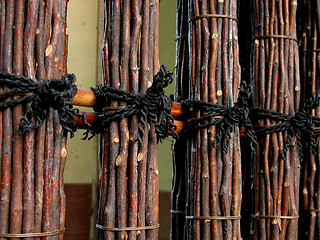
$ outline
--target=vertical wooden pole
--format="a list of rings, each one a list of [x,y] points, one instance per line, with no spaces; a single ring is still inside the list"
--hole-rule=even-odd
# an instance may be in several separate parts
[[[300,36],[302,40],[302,45],[300,49],[301,68],[302,72],[301,77],[302,93],[301,93],[303,100],[310,98],[311,94],[319,94],[319,83],[318,79],[319,71],[319,25],[319,9],[320,5],[319,1],[303,1],[298,16],[302,24]],[[309,145],[305,152],[305,158],[302,164],[302,202],[300,206],[301,214],[300,212],[299,231],[299,237],[309,239],[317,239],[320,237],[319,224],[319,199],[318,195],[320,190],[319,185],[320,180],[319,175],[319,162],[318,157],[313,155],[313,150]],[[313,116],[319,116],[319,108],[316,108],[312,113]],[[317,143],[316,150],[316,154],[319,154],[319,146]]]
[[[154,127],[148,125],[142,136],[142,145],[138,143],[139,125],[139,116],[133,116],[127,119],[123,119],[118,122],[112,122],[103,137],[101,144],[103,151],[101,158],[101,172],[98,223],[106,228],[125,229],[129,227],[141,227],[141,230],[120,231],[112,230],[99,230],[98,239],[157,239],[157,229],[147,230],[143,229],[147,226],[156,227],[158,223],[159,204],[158,199],[158,188],[156,146],[157,138]],[[159,2],[155,0],[145,1],[138,0],[130,1],[121,1],[105,2],[105,28],[102,54],[104,75],[103,84],[134,93],[145,94],[147,88],[151,86],[154,74],[159,70],[158,47],[158,32]],[[111,100],[106,103],[110,106],[122,106],[126,103]]]
[[[255,19],[254,25],[255,29],[253,78],[255,91],[254,106],[266,109],[271,109],[292,116],[297,112],[300,101],[300,85],[299,64],[297,56],[298,43],[291,38],[297,38],[295,18],[296,20],[297,1],[261,1],[254,3],[253,19]],[[298,220],[299,210],[299,189],[300,169],[297,151],[295,144],[296,138],[294,137],[285,158],[282,153],[286,143],[287,132],[281,132],[268,135],[260,140],[259,145],[256,150],[255,163],[256,161],[255,178],[256,199],[255,204],[255,220],[254,239],[280,239],[297,239]],[[260,120],[259,124],[266,126],[277,123],[268,119]],[[275,216],[285,216],[281,219]],[[268,35],[275,36],[270,38]]]
[[[173,210],[171,239],[241,239],[240,220],[229,220],[230,216],[240,216],[242,194],[241,189],[242,180],[240,151],[239,130],[235,125],[226,153],[223,149],[223,145],[219,143],[216,148],[211,147],[218,129],[214,126],[207,129],[201,130],[192,138],[179,140],[175,143],[174,158],[174,173],[172,197]],[[178,1],[177,23],[177,45],[176,96],[177,100],[189,98],[220,104],[231,107],[237,99],[237,94],[240,82],[240,75],[237,22],[233,18],[237,18],[237,1],[183,1]],[[222,221],[208,217],[227,216],[227,219]],[[197,110],[192,117],[201,117],[204,113]],[[222,17],[218,15],[224,15],[229,17]],[[201,221],[198,217],[204,217]],[[182,169],[186,169],[184,174]]]
[[[47,118],[38,129],[26,131],[22,136],[18,132],[18,127],[28,105],[24,106],[20,105],[10,109],[5,110],[0,115],[1,122],[3,116],[6,121],[1,124],[0,132],[1,152],[1,185],[0,196],[1,200],[0,213],[1,223],[0,232],[8,234],[20,234],[50,232],[64,229],[65,209],[65,198],[63,190],[63,173],[66,156],[65,135],[61,135],[61,129],[57,113],[49,109]],[[0,60],[1,71],[14,73],[18,75],[23,75],[39,82],[45,79],[60,78],[67,73],[66,65],[67,51],[66,16],[67,1],[63,0],[56,1],[44,0],[1,1],[0,36]],[[45,239],[63,239],[63,234],[41,238]],[[37,237],[28,239],[41,239]]]

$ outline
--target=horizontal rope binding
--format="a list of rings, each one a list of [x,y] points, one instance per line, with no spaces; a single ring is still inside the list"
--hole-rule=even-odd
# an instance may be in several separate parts
[[[0,83],[3,87],[4,91],[0,96],[0,110],[14,107],[21,104],[28,104],[26,113],[22,119],[18,130],[21,135],[26,131],[31,129],[35,129],[39,127],[45,118],[47,111],[51,108],[58,111],[58,114],[63,130],[71,133],[71,138],[77,129],[73,115],[77,115],[78,117],[83,118],[83,116],[79,114],[79,110],[73,108],[71,102],[77,91],[77,88],[75,84],[75,75],[71,74],[67,74],[60,79],[45,80],[41,82],[37,82],[29,78],[23,76],[19,76],[12,73],[6,73],[0,72]]]
[[[296,137],[296,145],[300,161],[303,160],[303,143],[312,150],[312,154],[315,156],[317,155],[316,142],[315,140],[317,136],[320,136],[320,131],[314,128],[313,124],[319,124],[320,120],[318,117],[312,116],[312,110],[318,107],[320,103],[320,98],[314,94],[302,104],[297,112],[294,116],[289,116],[289,115],[273,111],[268,109],[254,108],[251,109],[251,118],[260,119],[272,119],[276,121],[281,121],[281,123],[262,128],[256,131],[257,136],[264,136],[272,133],[276,133],[286,131],[288,132],[283,150],[282,151],[282,159],[285,159],[288,149],[294,136]]]
[[[98,97],[102,101],[108,98],[116,101],[125,102],[127,105],[123,108],[106,111],[97,110],[98,114],[98,120],[86,133],[85,138],[87,138],[91,133],[92,135],[103,132],[111,122],[120,120],[134,115],[138,115],[140,120],[139,125],[139,129],[138,140],[141,145],[142,143],[142,137],[148,123],[155,125],[158,140],[168,137],[168,131],[172,132],[174,138],[178,138],[178,134],[175,132],[176,128],[174,123],[174,119],[171,115],[171,100],[166,96],[163,89],[173,82],[173,74],[167,71],[166,66],[162,65],[159,72],[154,76],[152,85],[147,90],[145,95],[136,94],[111,87],[102,85],[98,85],[97,88],[92,88],[92,90]]]
[[[235,220],[240,220],[241,218],[241,216],[186,216],[185,218],[188,220],[216,220],[220,221]]]
[[[250,140],[252,150],[257,141],[256,137],[250,117],[250,108],[249,101],[251,94],[251,89],[250,85],[248,86],[246,82],[242,81],[239,92],[238,98],[236,103],[231,107],[227,107],[225,106],[199,100],[191,99],[183,100],[179,103],[189,108],[192,106],[205,113],[207,113],[197,119],[191,120],[187,122],[186,127],[182,134],[189,136],[191,136],[199,130],[215,126],[217,127],[217,133],[213,142],[213,147],[216,147],[216,143],[222,142],[222,148],[224,152],[228,152],[229,143],[235,126],[244,127],[247,129],[247,135]]]
[[[318,209],[304,209],[302,210],[316,213],[320,213],[320,210]]]
[[[49,232],[37,233],[24,233],[20,234],[8,233],[0,233],[0,237],[3,238],[31,238],[46,237],[58,235],[63,234],[65,231],[65,229],[61,229],[63,230],[58,230]]]
[[[254,215],[253,217],[258,220],[261,219],[284,219],[293,220],[297,220],[299,219],[299,215],[293,216],[289,216],[273,215]]]
[[[171,215],[172,214],[175,214],[186,215],[186,212],[184,211],[174,210],[170,210]]]
[[[296,37],[288,35],[258,35],[254,37],[253,40],[255,39],[259,39],[274,38],[286,39],[296,41],[298,44],[298,39]]]
[[[160,226],[160,224],[159,224],[152,226],[135,227],[129,227],[119,228],[111,227],[107,227],[97,224],[96,223],[96,228],[97,228],[104,231],[120,232],[123,231],[137,231],[150,230],[154,230],[159,228]]]
[[[303,144],[312,150],[312,155],[317,156],[316,142],[316,138],[320,136],[320,129],[315,128],[315,126],[320,126],[320,118],[316,116],[312,116],[312,111],[320,106],[320,97],[314,94],[302,104],[294,116],[290,116],[285,114],[268,109],[256,108],[251,107],[250,101],[251,93],[251,86],[242,81],[240,87],[238,99],[233,107],[229,107],[193,99],[183,100],[179,103],[188,108],[192,107],[206,113],[199,118],[187,120],[185,129],[181,134],[188,136],[192,136],[198,131],[213,126],[217,126],[217,133],[213,143],[213,146],[222,141],[222,148],[225,153],[228,149],[228,144],[232,134],[234,126],[245,127],[247,131],[247,136],[250,140],[251,149],[254,150],[254,147],[257,143],[257,137],[262,137],[269,134],[287,131],[288,133],[286,138],[284,147],[281,154],[282,159],[285,159],[289,147],[294,136],[296,137],[296,146],[300,160],[303,160]],[[266,126],[258,126],[254,127],[252,123],[256,123],[261,119],[271,119],[280,122],[274,125]]]

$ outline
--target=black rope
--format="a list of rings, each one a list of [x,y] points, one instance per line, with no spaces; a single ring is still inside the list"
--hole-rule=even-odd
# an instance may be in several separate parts
[[[291,116],[270,110],[266,109],[256,108],[251,109],[253,118],[262,119],[268,118],[276,121],[280,121],[282,122],[271,126],[265,127],[256,131],[257,136],[264,136],[269,134],[287,131],[287,135],[286,140],[284,147],[282,151],[282,158],[285,159],[286,155],[292,139],[295,135],[296,139],[296,146],[300,160],[303,160],[303,148],[302,143],[305,142],[306,146],[311,148],[313,154],[315,157],[317,153],[316,146],[316,137],[320,135],[318,130],[314,129],[314,124],[318,125],[320,123],[320,119],[316,117],[312,116],[312,110],[318,107],[320,103],[320,98],[314,94],[310,98],[305,101],[294,116]]]
[[[106,99],[106,97],[115,101],[125,102],[127,105],[121,109],[111,110],[100,112],[98,111],[98,119],[91,127],[86,134],[85,138],[89,137],[89,133],[93,134],[104,132],[104,130],[111,122],[120,120],[135,115],[139,115],[140,122],[139,123],[139,129],[138,140],[141,145],[142,141],[141,137],[147,126],[147,122],[153,124],[155,127],[158,138],[160,140],[168,136],[168,131],[172,132],[174,138],[178,138],[178,134],[175,132],[176,128],[174,123],[174,119],[171,115],[171,100],[166,96],[163,89],[173,82],[173,74],[167,71],[166,66],[162,65],[159,72],[154,77],[152,86],[148,88],[145,95],[139,95],[111,87],[102,85],[98,85],[97,88],[92,88],[92,91],[101,99]]]
[[[227,107],[225,106],[207,102],[191,99],[181,101],[181,104],[188,107],[193,106],[199,110],[206,113],[199,118],[195,120],[188,121],[185,129],[182,134],[190,135],[199,130],[204,129],[210,127],[214,125],[217,126],[217,133],[213,142],[213,147],[216,147],[216,143],[222,142],[222,147],[224,152],[228,151],[229,144],[235,125],[242,126],[247,129],[247,135],[249,138],[251,143],[251,147],[253,150],[253,145],[257,143],[256,136],[251,122],[250,115],[249,101],[251,94],[251,87],[246,85],[248,84],[243,81],[240,86],[240,89],[237,101],[232,107]]]
[[[320,136],[320,130],[313,127],[320,125],[320,118],[312,115],[312,110],[320,106],[320,100],[319,96],[313,95],[302,104],[297,113],[293,116],[273,111],[268,109],[254,108],[250,106],[251,86],[246,84],[244,81],[240,84],[240,89],[237,101],[233,107],[229,107],[193,99],[187,99],[180,102],[187,107],[193,106],[206,114],[194,120],[187,121],[185,130],[181,133],[187,135],[193,134],[198,131],[213,126],[217,126],[217,132],[213,144],[215,148],[217,143],[222,142],[222,148],[224,152],[227,152],[232,133],[235,125],[246,128],[247,134],[246,134],[250,141],[252,151],[257,143],[257,137],[261,137],[269,134],[287,131],[286,140],[281,156],[284,160],[293,137],[296,136],[296,146],[300,160],[303,160],[303,143],[312,150],[313,155],[317,156],[316,143],[316,137]],[[255,130],[252,123],[261,119],[271,119],[281,123]]]
[[[155,125],[158,140],[168,137],[168,131],[172,132],[174,138],[178,138],[174,118],[170,115],[172,102],[165,94],[164,90],[173,80],[173,74],[167,71],[166,66],[162,65],[158,73],[154,77],[152,86],[148,88],[145,95],[139,95],[110,87],[100,85],[92,89],[98,98],[104,99],[108,98],[117,101],[124,102],[128,105],[121,109],[98,112],[98,120],[91,127],[86,121],[84,114],[80,114],[78,109],[74,109],[71,102],[77,91],[74,74],[68,74],[59,79],[46,80],[42,82],[36,82],[29,78],[9,73],[0,73],[0,84],[4,90],[0,97],[0,110],[14,107],[20,104],[27,104],[25,114],[21,121],[18,130],[21,134],[30,129],[35,129],[39,127],[45,118],[49,108],[56,109],[64,132],[70,132],[72,138],[77,128],[75,122],[74,115],[82,119],[90,128],[85,137],[90,133],[94,134],[103,132],[106,127],[112,122],[135,115],[140,116],[138,140],[142,144],[142,136],[148,123]],[[238,98],[234,106],[229,107],[193,99],[181,101],[183,105],[188,107],[193,106],[205,114],[198,119],[187,121],[186,127],[182,134],[189,135],[213,125],[217,126],[217,132],[213,144],[215,148],[217,143],[222,142],[223,151],[227,153],[229,144],[235,125],[246,128],[252,150],[257,141],[257,136],[261,137],[273,133],[287,131],[286,141],[281,156],[284,160],[293,137],[296,136],[296,146],[299,158],[303,160],[303,143],[312,150],[313,155],[317,155],[316,144],[316,137],[320,137],[320,130],[313,127],[320,125],[320,118],[312,115],[312,111],[320,105],[320,96],[313,95],[301,105],[297,113],[292,116],[266,109],[250,107],[251,87],[243,81],[240,86]],[[255,131],[252,122],[266,118],[281,122]]]
[[[83,115],[79,114],[79,110],[73,108],[71,102],[77,91],[77,88],[75,84],[75,75],[71,74],[67,74],[60,79],[45,80],[42,82],[36,82],[29,78],[23,76],[19,76],[12,73],[2,73],[0,75],[0,84],[5,90],[0,96],[0,110],[14,107],[20,104],[28,104],[26,108],[26,112],[20,123],[18,130],[21,135],[26,131],[31,129],[35,129],[39,127],[45,118],[48,110],[50,108],[57,110],[61,125],[64,132],[70,132],[72,138],[77,129],[73,115],[83,118]]]

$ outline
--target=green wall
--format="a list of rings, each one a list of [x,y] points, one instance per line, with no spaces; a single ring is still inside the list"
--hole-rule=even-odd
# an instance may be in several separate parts
[[[160,64],[166,64],[169,70],[173,72],[175,65],[175,42],[176,34],[175,25],[176,5],[176,1],[172,0],[161,0],[160,5],[160,39],[159,46],[160,60]],[[172,137],[158,144],[158,151],[159,173],[159,186],[160,190],[170,190],[171,188],[172,167],[171,158],[171,153]],[[169,97],[169,95],[174,93],[174,82],[166,89],[166,93]]]
[[[97,73],[97,58],[98,20],[98,10],[99,0],[70,0],[68,10],[68,26],[69,38],[68,61],[68,73],[74,73],[77,77],[77,84],[79,89],[90,90],[91,87],[96,85]],[[65,172],[65,183],[90,183],[96,179],[97,171],[97,139],[96,137],[89,141],[81,141],[83,130],[79,130],[72,139],[68,138],[68,157]],[[84,109],[88,111],[91,109]]]

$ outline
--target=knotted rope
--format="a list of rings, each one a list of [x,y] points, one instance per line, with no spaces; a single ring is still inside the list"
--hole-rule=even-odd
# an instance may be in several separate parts
[[[304,159],[303,158],[303,148],[302,144],[303,140],[306,143],[307,147],[311,147],[313,155],[317,154],[315,137],[319,135],[319,130],[314,129],[314,124],[320,124],[320,119],[316,117],[312,116],[312,110],[318,107],[320,103],[320,98],[314,94],[303,103],[296,114],[292,116],[266,109],[256,108],[251,109],[253,118],[267,118],[272,119],[276,121],[281,121],[281,123],[266,127],[256,131],[256,134],[260,136],[264,136],[269,134],[287,131],[287,135],[286,140],[284,147],[282,151],[282,158],[284,159],[286,155],[292,139],[295,135],[296,139],[296,145],[298,153],[300,160]]]
[[[98,85],[97,88],[92,88],[92,90],[100,99],[104,99],[108,98],[116,101],[125,102],[127,105],[120,109],[113,109],[101,112],[98,111],[98,118],[94,125],[91,126],[90,130],[86,133],[85,138],[88,138],[89,133],[93,134],[104,132],[104,130],[111,122],[120,120],[134,115],[138,115],[140,120],[139,125],[139,130],[138,139],[139,143],[143,143],[141,138],[147,126],[147,122],[153,124],[155,127],[158,138],[160,140],[168,136],[168,131],[172,131],[173,137],[179,136],[175,133],[176,127],[174,123],[174,119],[171,115],[171,101],[165,94],[163,89],[173,82],[173,74],[167,71],[166,66],[162,65],[159,72],[154,76],[152,86],[148,88],[145,95],[141,95],[132,93],[111,87],[102,85]]]
[[[245,82],[241,82],[240,89],[237,101],[232,107],[228,107],[208,102],[201,101],[193,99],[189,99],[181,101],[181,104],[188,107],[193,106],[199,110],[206,113],[198,119],[192,120],[187,122],[187,126],[183,133],[189,135],[190,133],[213,126],[217,126],[217,133],[213,142],[213,147],[216,147],[216,143],[222,142],[222,148],[224,152],[228,151],[229,144],[232,134],[234,130],[234,126],[245,127],[247,130],[247,135],[249,138],[252,146],[257,143],[256,136],[251,122],[250,115],[249,101],[251,94],[251,89]]]
[[[59,79],[44,80],[43,82],[36,82],[29,78],[23,76],[19,76],[12,73],[0,73],[0,84],[4,87],[4,91],[0,96],[0,110],[14,107],[20,104],[28,104],[26,108],[26,112],[20,123],[18,130],[22,135],[25,131],[38,128],[46,117],[46,113],[50,107],[57,111],[63,131],[70,132],[71,136],[72,137],[77,129],[73,115],[83,118],[78,109],[74,109],[71,103],[72,100],[77,91],[77,88],[75,84],[75,75],[71,74],[68,74]]]
[[[213,142],[214,148],[218,142],[222,142],[224,152],[228,151],[229,144],[235,125],[246,128],[247,136],[250,140],[251,148],[257,143],[257,136],[264,136],[268,134],[287,131],[286,141],[281,154],[284,159],[294,135],[299,158],[303,160],[303,149],[302,142],[312,149],[312,154],[317,155],[315,138],[320,136],[320,130],[313,127],[320,124],[320,118],[312,115],[312,111],[320,105],[320,96],[313,95],[303,103],[294,117],[267,109],[255,108],[250,107],[251,87],[242,81],[237,101],[234,106],[229,107],[193,99],[188,99],[180,102],[187,107],[193,106],[206,114],[197,119],[187,121],[186,127],[182,134],[189,134],[213,126],[217,126],[217,133]],[[17,131],[21,134],[30,129],[35,129],[40,126],[46,116],[48,109],[52,108],[57,111],[63,131],[70,132],[72,137],[77,129],[74,116],[80,117],[88,126],[84,114],[80,114],[78,109],[73,108],[71,102],[77,91],[74,74],[68,74],[59,79],[45,80],[41,82],[36,82],[31,79],[11,73],[0,73],[0,83],[4,89],[0,97],[0,110],[14,107],[20,104],[27,104],[26,111]],[[172,102],[165,94],[164,90],[173,80],[173,74],[167,71],[166,66],[162,65],[158,73],[154,77],[152,86],[148,88],[145,95],[139,95],[110,87],[100,85],[91,90],[102,100],[107,97],[116,101],[125,102],[127,105],[120,109],[98,112],[98,120],[84,136],[88,138],[88,133],[101,133],[112,122],[138,114],[140,120],[139,127],[138,142],[142,142],[141,136],[149,123],[155,125],[158,140],[168,137],[168,131],[172,132],[174,138],[178,137],[174,120],[170,113]],[[252,124],[253,121],[267,118],[281,122],[274,125],[255,130]]]
[[[316,144],[316,137],[320,136],[320,130],[314,128],[314,125],[320,125],[320,118],[312,115],[312,110],[316,108],[320,105],[320,100],[319,96],[313,95],[303,103],[295,115],[291,116],[268,109],[254,108],[250,107],[251,87],[243,81],[240,86],[240,89],[237,101],[234,106],[230,107],[197,100],[193,99],[189,99],[181,101],[184,106],[189,107],[193,106],[206,114],[194,120],[187,121],[187,125],[182,134],[190,135],[199,130],[215,126],[217,127],[217,132],[212,146],[216,147],[217,143],[222,142],[222,148],[224,152],[228,151],[229,142],[235,125],[246,128],[247,136],[250,140],[251,150],[257,143],[257,136],[261,137],[269,134],[287,131],[287,135],[285,144],[280,157],[285,158],[289,147],[293,137],[296,136],[296,146],[300,160],[303,160],[303,148],[302,143],[305,142],[307,147],[311,147],[313,155],[317,155]],[[260,119],[266,119],[268,118],[281,123],[255,130],[252,123]]]

